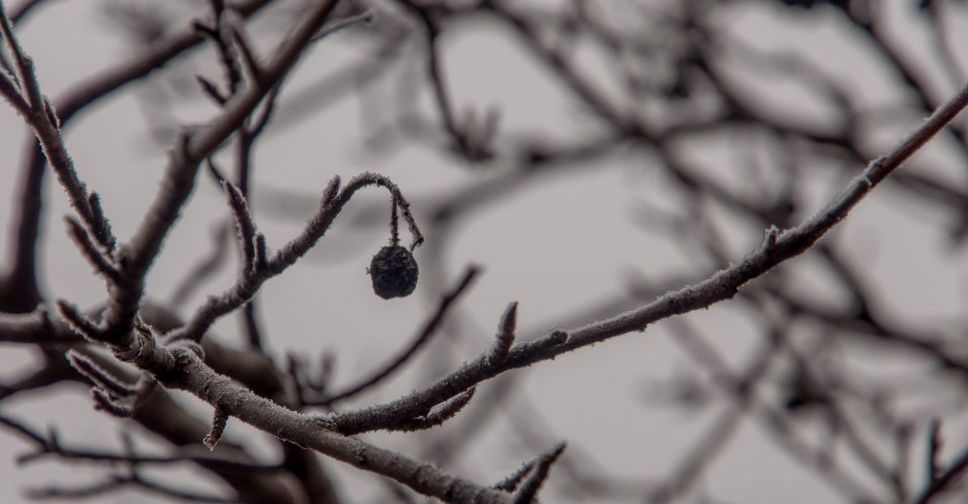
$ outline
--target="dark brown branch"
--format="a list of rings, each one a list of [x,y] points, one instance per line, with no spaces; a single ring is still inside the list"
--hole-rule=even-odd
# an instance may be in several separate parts
[[[374,15],[372,10],[368,9],[360,13],[339,19],[327,25],[313,38],[313,43],[358,24],[367,24],[373,22]]]
[[[139,367],[157,375],[166,387],[185,390],[214,406],[219,405],[231,416],[287,441],[313,449],[362,469],[380,474],[402,483],[423,494],[436,497],[451,503],[478,502],[482,504],[510,504],[509,496],[503,492],[490,490],[451,475],[429,464],[419,463],[397,453],[376,447],[358,439],[342,435],[330,429],[328,422],[300,414],[259,396],[227,377],[216,373],[199,359],[195,353],[181,348],[165,349],[159,348],[155,351],[121,354]]]
[[[256,228],[249,211],[246,198],[238,187],[225,179],[221,183],[224,190],[235,220],[239,244],[243,259],[243,275],[247,275],[253,272],[255,260],[255,242]]]
[[[42,192],[46,161],[43,151],[36,141],[31,141],[25,162],[21,169],[23,180],[18,193],[19,208],[16,213],[15,235],[11,242],[15,244],[8,279],[10,285],[1,286],[18,292],[12,303],[6,303],[19,312],[29,312],[40,300],[36,269],[36,251],[42,216]],[[79,112],[96,103],[130,83],[143,78],[189,50],[199,46],[204,39],[193,30],[185,30],[153,44],[142,53],[121,63],[103,70],[74,86],[64,95],[58,98],[52,108],[57,111],[60,129],[68,127]],[[246,0],[236,5],[235,11],[245,19],[257,13],[272,0]],[[102,235],[110,235],[109,229],[105,229]]]
[[[927,481],[932,482],[937,481],[938,475],[942,472],[941,463],[941,455],[943,444],[943,440],[941,436],[941,422],[937,419],[932,419],[929,428],[928,445],[926,461],[927,471],[926,470]]]
[[[68,194],[71,204],[91,233],[104,247],[111,249],[114,241],[110,234],[110,227],[99,212],[91,208],[92,200],[84,184],[77,175],[60,133],[61,121],[53,111],[53,106],[44,98],[37,79],[33,62],[25,53],[15,35],[11,24],[0,3],[0,30],[13,57],[16,67],[18,84],[31,111],[24,118],[34,131],[44,150],[46,156]]]
[[[18,87],[14,82],[13,78],[4,71],[0,70],[0,93],[17,112],[27,121],[31,113],[31,107],[21,95]]]
[[[828,231],[844,219],[858,202],[968,105],[968,85],[886,154],[876,159],[833,200],[799,225],[766,242],[739,262],[714,274],[703,281],[666,294],[646,306],[575,329],[564,340],[557,331],[531,342],[516,344],[501,364],[490,363],[486,353],[428,387],[391,402],[355,411],[336,414],[328,419],[338,426],[354,427],[388,425],[396,418],[415,415],[483,381],[510,369],[523,367],[630,332],[641,331],[656,321],[706,307],[735,296],[741,286],[765,273],[777,265],[808,250]]]
[[[266,79],[265,72],[246,33],[241,26],[235,25],[230,28],[230,31],[233,42],[238,49],[238,53],[242,62],[252,81],[254,86],[258,87],[266,85]]]
[[[116,397],[122,397],[135,393],[135,387],[127,384],[107,371],[82,354],[75,351],[68,351],[67,356],[68,362],[76,371],[89,380],[95,387],[103,390]]]
[[[164,239],[170,231],[192,191],[199,163],[206,158],[239,127],[262,100],[273,85],[281,81],[298,59],[312,35],[325,20],[335,4],[333,0],[314,7],[281,45],[272,59],[264,67],[265,86],[254,87],[237,97],[224,112],[204,127],[184,137],[181,148],[176,148],[166,173],[166,182],[151,205],[143,222],[121,253],[120,263],[126,283],[114,287],[105,315],[104,341],[123,347],[130,344],[130,335],[144,287],[144,278],[151,264],[160,251]]]
[[[554,449],[540,458],[536,463],[528,475],[521,483],[519,489],[515,492],[512,504],[529,504],[537,502],[537,494],[550,473],[550,468],[563,452],[566,446],[563,442]]]
[[[116,283],[121,279],[120,274],[117,269],[112,263],[110,258],[101,251],[91,238],[88,232],[81,223],[71,216],[66,216],[65,221],[69,235],[77,246],[78,249],[95,271],[102,275],[110,282]]]

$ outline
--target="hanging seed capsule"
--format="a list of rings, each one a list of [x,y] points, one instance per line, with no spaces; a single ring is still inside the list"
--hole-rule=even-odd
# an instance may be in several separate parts
[[[368,271],[371,276],[374,292],[383,299],[388,299],[396,297],[404,297],[412,293],[415,288],[418,277],[418,266],[412,254],[404,247],[397,245],[384,246],[373,258]]]

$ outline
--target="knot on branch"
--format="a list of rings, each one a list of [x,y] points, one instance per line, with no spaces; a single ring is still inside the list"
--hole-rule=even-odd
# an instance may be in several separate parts
[[[126,346],[113,347],[112,349],[115,356],[119,359],[126,362],[142,363],[146,361],[148,356],[152,354],[156,348],[156,344],[148,327],[139,321],[136,320],[133,333],[129,339]]]
[[[166,347],[167,353],[172,359],[172,365],[171,370],[183,368],[197,360],[204,360],[205,355],[202,347],[199,343],[189,340],[179,340],[170,344]]]

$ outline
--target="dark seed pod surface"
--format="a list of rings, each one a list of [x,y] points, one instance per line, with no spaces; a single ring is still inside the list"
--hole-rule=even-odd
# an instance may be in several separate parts
[[[374,292],[383,299],[406,296],[413,292],[417,283],[418,275],[418,266],[410,251],[399,245],[384,246],[372,259],[369,269],[369,274],[371,275]]]

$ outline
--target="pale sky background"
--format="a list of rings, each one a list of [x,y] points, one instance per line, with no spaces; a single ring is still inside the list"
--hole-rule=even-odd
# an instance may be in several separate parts
[[[447,286],[467,263],[483,264],[485,272],[461,302],[460,337],[437,343],[459,363],[486,347],[507,302],[518,300],[521,335],[551,329],[583,308],[623,293],[623,276],[632,270],[657,279],[676,272],[695,272],[697,254],[686,253],[666,237],[643,231],[632,219],[636,201],[672,205],[667,183],[646,160],[625,157],[589,170],[542,178],[461,222],[446,253]],[[587,455],[599,469],[614,476],[647,481],[663,478],[716,412],[694,416],[646,402],[649,386],[691,366],[660,324],[643,334],[633,334],[542,364],[521,374],[506,415],[499,414],[451,468],[480,482],[495,481],[559,440],[567,440],[578,464]],[[329,349],[337,354],[337,383],[347,383],[388,357],[416,330],[440,293],[440,283],[423,277],[416,296],[387,302],[374,296],[364,269],[387,236],[384,226],[352,227],[353,216],[377,203],[388,209],[384,193],[373,192],[355,201],[311,257],[264,285],[260,300],[271,351],[279,355],[291,350],[310,356]],[[452,166],[453,161],[424,146],[407,147],[389,156],[367,154],[362,138],[358,100],[351,98],[266,137],[256,149],[254,203],[258,224],[276,248],[297,233],[301,221],[286,221],[261,206],[276,188],[299,193],[291,211],[307,216],[313,210],[295,203],[313,200],[335,173],[346,179],[365,169],[389,175],[413,201],[418,222],[423,216],[419,203],[474,182],[478,175]],[[944,329],[965,321],[968,265],[963,249],[947,248],[943,224],[948,218],[885,187],[866,200],[832,238],[879,289],[880,301],[901,319]],[[586,131],[588,125],[575,122],[574,103],[502,32],[480,25],[445,43],[445,65],[456,104],[501,107],[503,129],[565,137]],[[151,84],[137,84],[76,119],[66,138],[80,175],[101,197],[116,234],[130,237],[156,189],[165,163],[164,150],[154,146],[135,94],[149,92]],[[101,9],[110,2],[61,1],[36,13],[19,31],[23,45],[35,59],[44,91],[52,97],[128,54],[124,36],[110,26]],[[830,488],[779,452],[752,422],[747,422],[708,474],[702,489],[729,502],[831,502]],[[838,30],[838,20],[827,11],[795,22],[780,9],[734,13],[725,20],[745,41],[769,49],[808,47],[828,72],[859,84],[871,105],[891,99],[883,70],[865,62],[864,52]],[[3,410],[36,426],[55,425],[64,444],[119,447],[117,420],[94,411],[86,391],[72,384],[6,402]],[[204,175],[148,280],[148,293],[164,301],[196,261],[210,251],[210,231],[229,214],[223,198]],[[66,238],[61,218],[68,210],[62,190],[48,176],[42,268],[46,295],[90,307],[105,299],[103,286]],[[0,437],[0,502],[20,503],[24,489],[35,485],[85,483],[109,473],[103,466],[66,464],[53,459],[17,469],[13,459],[28,446],[5,430]],[[25,133],[20,118],[4,105],[0,110],[0,214],[0,244],[8,248],[10,216]],[[729,304],[687,316],[735,361],[741,362],[756,335],[744,309]],[[337,37],[316,47],[287,84],[293,93],[337,69],[354,54],[346,38]],[[793,106],[812,122],[827,118],[796,83],[760,82],[764,106]],[[326,466],[342,475],[348,502],[368,502],[383,490],[375,478],[330,461]],[[427,381],[430,364],[423,360],[388,385],[363,396],[358,404],[391,398]],[[845,183],[838,170],[818,166],[806,189],[811,212]],[[931,147],[927,165],[954,184],[966,185],[965,168],[946,157],[944,145]],[[891,25],[915,42],[925,35],[906,2],[892,1]],[[518,440],[511,425],[530,410],[541,412],[536,428],[551,435],[531,446]],[[28,352],[4,346],[0,351],[0,377],[12,376],[33,357]],[[199,98],[170,111],[185,124],[208,117],[213,109]],[[697,159],[736,159],[743,145],[712,143],[695,151]],[[420,451],[406,435],[368,435],[369,439],[417,457]],[[233,281],[234,263],[188,301],[189,307]],[[736,260],[756,244],[762,235],[742,231],[728,237]],[[964,414],[945,429],[949,448],[963,447],[968,437]],[[189,467],[155,473],[163,478],[211,490],[209,483],[196,483]],[[823,296],[828,286],[803,263],[804,290]],[[215,328],[222,341],[239,341],[235,317],[226,317]],[[120,493],[97,502],[155,502],[138,493]],[[232,420],[228,435],[257,439],[263,435]],[[968,34],[968,13],[961,7],[954,26]],[[722,172],[735,184],[743,181],[735,170]],[[887,147],[897,137],[884,133],[877,140]],[[897,359],[887,354],[876,358],[886,367]],[[595,56],[582,60],[594,70]]]

